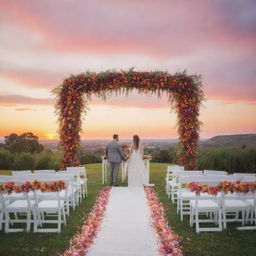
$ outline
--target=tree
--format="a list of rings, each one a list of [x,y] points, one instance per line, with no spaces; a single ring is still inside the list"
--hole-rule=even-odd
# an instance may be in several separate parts
[[[43,145],[38,142],[38,137],[32,133],[31,132],[27,132],[20,135],[13,133],[8,136],[5,136],[5,142],[7,149],[14,153],[28,152],[33,153],[37,153],[43,151],[44,149]]]

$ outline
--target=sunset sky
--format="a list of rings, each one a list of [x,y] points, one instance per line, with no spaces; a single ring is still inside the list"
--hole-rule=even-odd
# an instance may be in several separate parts
[[[43,139],[57,138],[57,117],[54,112],[55,98],[50,91],[59,84],[68,76],[89,70],[98,72],[110,69],[128,69],[133,67],[138,71],[166,70],[172,74],[186,69],[188,74],[201,74],[206,100],[201,110],[200,120],[204,123],[201,130],[201,137],[206,138],[222,134],[256,133],[256,0],[179,0],[42,0],[0,0],[0,139],[13,132],[20,134],[29,130]],[[121,138],[128,138],[137,133],[143,138],[176,138],[176,115],[169,107],[166,97],[159,98],[140,95],[135,91],[127,97],[122,95],[112,97],[105,102],[101,99],[93,98],[88,113],[83,122],[82,138],[109,138],[114,133],[119,133]]]

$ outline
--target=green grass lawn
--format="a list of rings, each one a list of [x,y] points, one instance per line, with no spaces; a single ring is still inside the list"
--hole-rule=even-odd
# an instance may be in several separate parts
[[[228,224],[228,229],[222,232],[202,233],[196,234],[195,229],[189,227],[188,215],[182,223],[179,217],[176,213],[176,208],[167,197],[165,193],[164,180],[166,173],[167,164],[151,164],[151,183],[156,184],[156,190],[161,201],[164,205],[169,223],[173,228],[182,238],[182,247],[185,256],[224,256],[229,255],[236,256],[237,255],[256,256],[256,231],[237,231],[234,225]],[[68,225],[62,228],[61,234],[47,234],[25,233],[16,233],[6,234],[0,230],[0,256],[9,256],[13,255],[18,256],[56,255],[64,251],[69,245],[69,240],[81,227],[83,220],[90,211],[97,195],[102,187],[101,180],[101,164],[91,164],[86,166],[87,170],[89,196],[84,200],[82,204],[73,211],[68,219]],[[8,171],[0,171],[0,174],[8,174]]]

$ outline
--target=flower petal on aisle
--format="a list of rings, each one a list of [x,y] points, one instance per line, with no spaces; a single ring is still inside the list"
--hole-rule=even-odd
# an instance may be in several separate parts
[[[92,244],[94,239],[98,233],[103,219],[106,211],[106,208],[109,198],[111,187],[106,187],[101,190],[97,198],[92,211],[90,213],[88,217],[84,222],[83,226],[82,227],[82,231],[74,236],[71,240],[70,243],[70,247],[61,255],[64,256],[85,256],[88,251],[89,248]]]
[[[150,215],[152,223],[152,225],[159,239],[160,244],[160,248],[159,250],[162,255],[167,256],[181,256],[183,255],[182,250],[180,246],[180,237],[176,234],[174,232],[170,226],[169,226],[167,221],[165,217],[165,212],[164,208],[162,204],[159,200],[156,193],[153,188],[149,187],[144,187],[145,190],[150,210]]]

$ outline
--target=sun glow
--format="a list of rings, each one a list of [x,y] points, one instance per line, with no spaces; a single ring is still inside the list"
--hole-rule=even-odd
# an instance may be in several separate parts
[[[52,133],[48,134],[47,133],[45,137],[49,140],[52,140],[57,138],[57,135]]]

